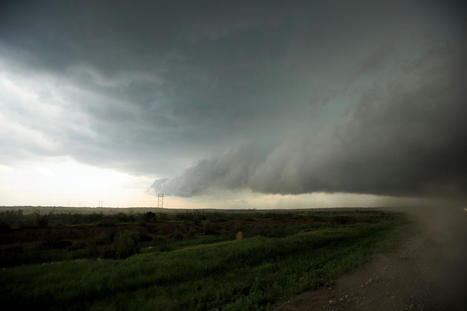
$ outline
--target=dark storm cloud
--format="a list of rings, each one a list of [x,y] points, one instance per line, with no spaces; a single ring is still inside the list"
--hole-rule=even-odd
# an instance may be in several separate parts
[[[258,3],[254,5],[244,3],[148,1],[133,5],[125,1],[68,1],[24,2],[18,1],[4,6],[0,14],[0,50],[5,66],[4,72],[16,71],[14,76],[28,77],[45,86],[48,80],[53,90],[43,102],[55,102],[65,110],[68,120],[49,120],[57,126],[46,125],[25,103],[22,113],[16,99],[5,95],[2,101],[9,104],[4,110],[6,117],[56,140],[57,146],[48,153],[52,155],[70,154],[78,159],[96,164],[116,165],[132,171],[166,174],[210,152],[243,140],[244,134],[250,132],[257,122],[264,125],[257,135],[269,132],[268,126],[261,119],[266,102],[268,109],[268,121],[280,118],[284,100],[294,93],[293,82],[278,75],[280,68],[275,64],[284,51],[276,45],[284,40],[285,33],[281,34],[278,27],[295,10],[295,6],[285,7],[279,2]],[[82,114],[88,129],[94,136],[69,128],[68,124],[80,122],[74,119],[75,114]],[[35,145],[29,145],[32,154],[39,151]],[[279,89],[285,82],[291,89]]]
[[[464,28],[461,7],[452,2],[368,1],[140,1],[8,1],[2,3],[0,10],[0,143],[8,151],[0,154],[1,163],[12,163],[34,157],[70,156],[83,162],[120,169],[129,172],[169,177],[163,184],[174,192],[185,195],[200,193],[214,183],[223,188],[243,187],[265,192],[292,193],[320,190],[370,192],[404,192],[403,186],[368,187],[364,182],[349,188],[347,178],[330,186],[321,168],[337,166],[331,173],[336,178],[344,169],[342,149],[329,128],[344,127],[347,135],[362,136],[360,148],[371,142],[363,135],[371,124],[363,122],[360,129],[337,120],[349,109],[353,111],[365,104],[384,107],[393,118],[402,111],[400,102],[384,93],[382,85],[390,86],[397,77],[410,80],[414,73],[407,65],[435,46],[460,37]],[[402,98],[422,96],[424,84],[433,92],[449,79],[437,69],[438,74],[419,82],[419,95],[408,89],[395,92]],[[351,125],[362,122],[355,111],[343,118]],[[360,158],[357,146],[349,149],[349,160]],[[402,124],[416,118],[411,112],[399,120]],[[387,144],[393,148],[400,143],[396,135]],[[416,161],[418,153],[404,147],[411,156],[410,161]],[[185,167],[192,167],[175,179],[169,179]],[[449,127],[451,123],[452,104],[446,112]],[[409,173],[415,176],[421,171],[415,165]],[[387,104],[371,104],[373,97]],[[362,169],[353,168],[348,178]],[[424,64],[413,68],[429,68]]]
[[[364,193],[398,195],[419,195],[428,193],[464,195],[463,191],[467,185],[467,168],[464,163],[467,156],[467,126],[465,119],[467,112],[467,92],[465,88],[467,77],[464,70],[466,50],[462,43],[436,47],[404,67],[404,71],[393,80],[385,84],[376,86],[363,94],[359,102],[345,116],[315,136],[311,131],[285,141],[270,153],[253,161],[245,156],[251,154],[242,150],[201,162],[174,179],[154,183],[153,188],[157,191],[173,192],[180,195],[194,195],[211,188],[224,187],[241,189],[245,188],[268,193],[294,194],[318,191]]]

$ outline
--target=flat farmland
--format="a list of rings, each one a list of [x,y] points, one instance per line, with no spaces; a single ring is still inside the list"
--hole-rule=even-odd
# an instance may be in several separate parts
[[[75,213],[71,210],[16,209],[0,212],[0,262],[2,266],[0,282],[1,304],[9,308],[30,307],[65,310],[267,310],[302,292],[332,285],[338,277],[370,261],[374,254],[391,250],[411,229],[411,220],[403,213],[366,209],[357,210],[229,211],[119,210]]]

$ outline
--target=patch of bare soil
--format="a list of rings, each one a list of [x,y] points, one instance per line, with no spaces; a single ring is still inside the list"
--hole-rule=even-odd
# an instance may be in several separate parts
[[[334,287],[309,291],[277,306],[276,310],[286,311],[299,310],[382,310],[467,310],[467,213],[461,208],[452,209],[448,208],[427,208],[410,210],[418,221],[418,230],[416,234],[405,241],[401,247],[392,253],[376,255],[373,261],[358,270],[339,278]]]

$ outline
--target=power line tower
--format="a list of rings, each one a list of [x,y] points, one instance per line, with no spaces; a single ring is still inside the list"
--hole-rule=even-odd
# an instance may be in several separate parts
[[[157,208],[163,208],[164,200],[164,195],[163,193],[159,193],[158,195],[157,193]]]

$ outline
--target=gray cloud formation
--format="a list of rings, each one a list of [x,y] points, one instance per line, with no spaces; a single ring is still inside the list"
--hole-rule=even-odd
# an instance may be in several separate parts
[[[467,157],[467,124],[465,120],[467,109],[466,72],[460,68],[466,68],[465,60],[466,50],[462,43],[436,47],[405,66],[403,72],[387,83],[377,84],[362,95],[359,102],[340,119],[316,135],[311,131],[306,131],[285,141],[268,154],[252,159],[248,157],[252,152],[243,149],[206,160],[185,171],[178,177],[153,184],[155,191],[164,191],[181,195],[196,195],[211,188],[250,189],[260,192],[270,193],[293,194],[321,191],[401,195],[419,195],[428,193],[445,194],[462,194],[467,184],[467,167],[464,162]]]
[[[445,48],[447,55],[427,56],[434,46],[458,40],[465,34],[465,7],[454,1],[350,1],[140,1],[136,4],[125,1],[23,1],[3,1],[0,8],[0,126],[1,164],[14,165],[20,161],[47,157],[68,156],[83,162],[128,172],[169,178],[156,183],[155,187],[186,196],[200,193],[213,186],[230,189],[247,188],[262,192],[295,193],[320,190],[395,193],[414,192],[416,175],[423,173],[417,160],[426,156],[435,164],[447,151],[449,145],[464,146],[457,131],[448,141],[448,132],[456,129],[458,103],[462,96],[458,88],[446,96],[452,100],[442,112],[439,101],[443,89],[454,77],[453,66],[463,58],[451,55],[456,48]],[[406,185],[398,183],[369,187],[384,175],[376,161],[379,157],[388,172],[406,167],[409,177]],[[412,133],[434,139],[412,137],[406,143],[396,129],[418,123]],[[433,113],[425,112],[419,117],[422,107],[402,104],[404,100],[412,102],[434,102]],[[349,179],[366,171],[380,172],[351,186]],[[408,153],[406,165],[398,166],[389,155],[404,157],[393,148]],[[446,125],[430,127],[427,122],[443,112]],[[445,167],[445,181],[453,180],[454,165]],[[385,132],[376,120],[388,117]],[[380,139],[364,135],[380,130]],[[441,62],[438,67],[418,55]],[[375,150],[374,138],[386,152]],[[365,169],[357,161],[371,161]]]
[[[3,3],[0,12],[0,65],[7,83],[2,85],[0,101],[3,118],[15,123],[21,130],[54,142],[46,146],[17,132],[16,143],[1,135],[9,151],[3,158],[3,163],[14,162],[25,157],[69,155],[81,161],[141,173],[164,175],[170,174],[196,159],[245,140],[257,125],[262,123],[261,130],[256,131],[257,137],[275,130],[268,121],[290,122],[295,116],[284,118],[280,115],[286,109],[282,103],[289,99],[299,106],[304,102],[293,95],[299,89],[290,74],[283,78],[280,60],[283,56],[287,35],[297,27],[292,24],[284,27],[285,18],[298,10],[296,6],[284,6],[278,1],[259,2],[254,5],[244,2],[220,3],[216,1],[202,2],[143,1],[135,5],[125,1],[47,1],[41,2],[14,1]],[[20,99],[18,93],[31,92],[34,101]],[[52,107],[61,111],[58,117],[46,112]],[[9,88],[10,83],[24,89],[13,93]],[[262,120],[266,107],[268,111],[266,120]],[[5,132],[11,132],[12,128],[5,128]],[[284,30],[277,31],[281,24]]]

